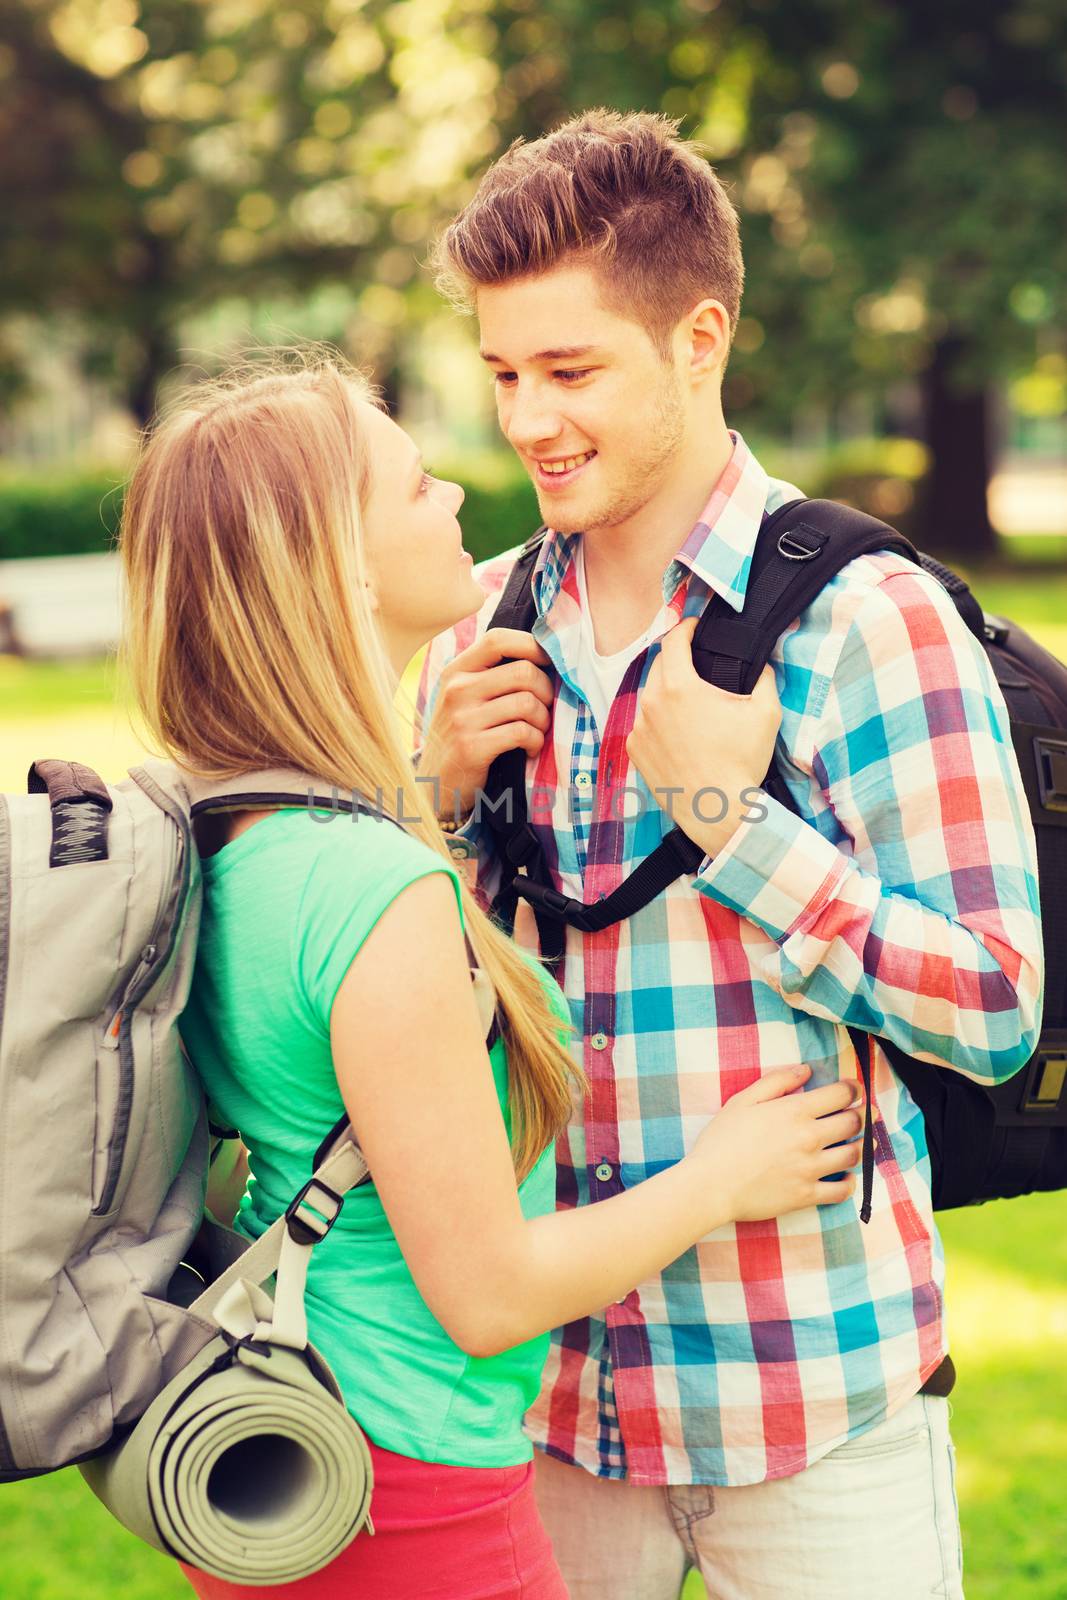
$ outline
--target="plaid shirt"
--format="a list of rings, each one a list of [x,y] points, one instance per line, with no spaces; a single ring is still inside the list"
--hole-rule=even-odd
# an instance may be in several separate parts
[[[741,826],[721,852],[627,921],[591,935],[568,929],[563,981],[590,1094],[559,1148],[558,1205],[564,1209],[610,1197],[677,1161],[726,1099],[770,1069],[806,1061],[812,1087],[859,1073],[845,1024],[876,1031],[914,1054],[991,1084],[1010,1076],[1033,1052],[1040,1020],[1042,965],[1034,838],[1000,693],[983,653],[935,578],[886,552],[853,560],[779,641],[771,658],[783,710],[776,760],[802,815],[767,797],[765,821]],[[793,1474],[893,1412],[918,1390],[944,1357],[943,1253],[931,1210],[929,1161],[922,1117],[878,1046],[872,1049],[877,1162],[870,1225],[859,1224],[858,1200],[719,1229],[620,1302],[555,1332],[541,1397],[526,1421],[535,1444],[596,1474],[640,1484],[746,1484]],[[628,668],[601,736],[575,675],[580,613],[573,558],[579,536],[549,536],[532,579],[538,610],[533,631],[559,676],[550,735],[528,769],[529,811],[559,890],[587,902],[613,891],[672,827],[627,759],[625,744],[661,635],[681,618],[701,613],[713,590],[740,611],[760,520],[800,491],[769,478],[738,436],[732,456],[699,521],[666,571],[653,641]],[[433,642],[422,673],[416,728],[426,726],[442,668],[487,627],[517,550],[477,569],[488,599],[479,614]],[[491,897],[500,879],[486,829],[472,824],[480,890]],[[529,905],[520,901],[515,937],[536,951],[537,931]]]

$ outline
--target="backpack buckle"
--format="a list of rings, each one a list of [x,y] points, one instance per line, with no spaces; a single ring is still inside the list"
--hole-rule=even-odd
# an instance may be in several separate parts
[[[1040,803],[1047,811],[1067,812],[1067,737],[1060,738],[1038,735],[1033,738],[1033,746],[1037,771]]]
[[[284,1214],[289,1235],[298,1244],[310,1246],[320,1242],[330,1231],[340,1213],[344,1197],[313,1176],[304,1185],[288,1205]]]
[[[550,886],[534,882],[528,879],[516,879],[513,887],[516,893],[531,904],[535,911],[539,910],[581,932],[590,933],[598,931],[597,924],[591,918],[597,907],[569,897]]]
[[[540,848],[537,838],[530,826],[526,824],[507,840],[504,847],[504,853],[510,865],[517,870],[526,866],[537,857]]]
[[[821,537],[800,523],[791,531],[782,532],[777,542],[777,550],[785,559],[793,561],[805,561],[819,554],[824,542]],[[814,541],[814,547],[809,547],[800,536],[805,534]]]
[[[1067,1030],[1048,1029],[1043,1031],[1026,1077],[1020,1110],[1025,1114],[1041,1114],[1059,1123],[1067,1121]]]

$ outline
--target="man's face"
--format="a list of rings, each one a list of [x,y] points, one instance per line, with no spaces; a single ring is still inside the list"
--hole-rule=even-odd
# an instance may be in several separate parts
[[[562,534],[620,525],[639,513],[661,487],[687,440],[692,395],[674,359],[665,364],[644,327],[605,306],[593,270],[583,266],[562,266],[544,274],[477,290],[482,355],[494,371],[500,426],[533,480],[544,522]]]

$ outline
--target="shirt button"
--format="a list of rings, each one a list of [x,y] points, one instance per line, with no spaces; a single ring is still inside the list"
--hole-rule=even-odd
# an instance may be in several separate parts
[[[592,780],[591,775],[587,772],[578,772],[575,781],[576,787],[583,789],[587,789],[591,786]]]
[[[603,1051],[607,1046],[608,1041],[605,1033],[599,1031],[591,1037],[590,1042],[592,1049],[599,1051]]]
[[[607,1182],[613,1177],[613,1168],[608,1162],[602,1162],[595,1168],[595,1175],[598,1180],[602,1182]]]

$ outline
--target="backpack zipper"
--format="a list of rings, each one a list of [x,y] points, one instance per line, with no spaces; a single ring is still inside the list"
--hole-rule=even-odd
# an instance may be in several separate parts
[[[172,825],[169,867],[164,874],[158,909],[149,942],[142,948],[138,963],[125,986],[120,1002],[107,1024],[103,1041],[106,1048],[117,1053],[119,1087],[108,1159],[101,1197],[91,1213],[95,1216],[105,1215],[113,1204],[125,1157],[133,1095],[134,1064],[131,1033],[133,1016],[138,1004],[154,983],[158,969],[166,963],[174,946],[188,882],[188,850],[184,831],[168,811]]]
[[[136,967],[124,989],[122,998],[112,1015],[105,1029],[104,1046],[112,1051],[118,1049],[121,1026],[124,1014],[132,996],[146,973],[151,970],[157,954],[158,947],[155,942],[150,942],[143,947]]]

